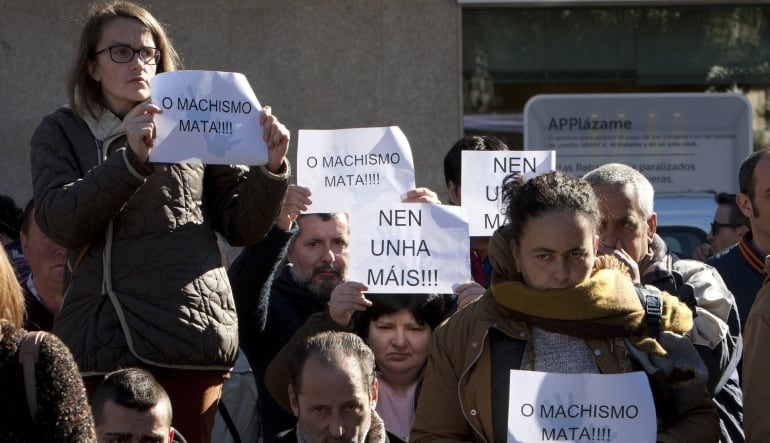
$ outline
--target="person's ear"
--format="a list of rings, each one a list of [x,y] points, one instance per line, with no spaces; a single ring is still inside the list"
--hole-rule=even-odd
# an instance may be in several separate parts
[[[94,81],[99,82],[101,81],[100,76],[96,69],[96,61],[94,60],[89,60],[88,63],[88,68],[87,70],[88,74]]]
[[[518,244],[515,239],[511,239],[509,243],[511,255],[515,266],[517,270],[521,270],[520,261],[520,249]]]
[[[752,218],[753,214],[753,206],[751,200],[747,194],[741,193],[736,194],[736,203],[742,214],[750,219]]]
[[[28,244],[29,238],[27,234],[22,231],[19,231],[20,242],[21,244],[22,249],[22,253],[24,256],[28,256],[28,252],[29,248]]]
[[[299,410],[297,397],[295,395],[293,389],[291,385],[288,385],[288,392],[290,404],[293,413],[297,418],[299,415]]]
[[[460,188],[450,179],[447,184],[449,199],[449,203],[453,205],[459,206],[461,202],[460,192]]]
[[[371,409],[375,409],[378,399],[378,390],[379,386],[377,377],[375,377],[373,381],[371,395]]]
[[[652,213],[652,215],[648,218],[647,223],[648,230],[647,234],[648,240],[648,245],[652,244],[656,232],[657,224],[657,217],[656,213]]]

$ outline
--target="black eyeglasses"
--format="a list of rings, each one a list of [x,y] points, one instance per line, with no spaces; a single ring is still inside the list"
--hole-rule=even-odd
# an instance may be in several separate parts
[[[147,65],[155,65],[160,61],[161,53],[159,49],[151,47],[144,47],[136,49],[126,45],[113,45],[92,54],[95,56],[103,52],[108,51],[112,61],[116,63],[128,63],[132,61],[137,53],[140,60]]]
[[[711,235],[716,234],[717,231],[721,228],[737,228],[743,225],[739,224],[731,223],[721,223],[714,220],[714,221],[711,222]]]

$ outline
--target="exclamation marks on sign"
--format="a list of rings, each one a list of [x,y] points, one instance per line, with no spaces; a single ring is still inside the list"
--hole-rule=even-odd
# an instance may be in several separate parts
[[[362,174],[361,177],[363,177],[365,186],[366,185],[375,186],[380,184],[380,178],[379,173],[369,173],[367,174]]]
[[[610,428],[597,428],[593,427],[592,430],[592,440],[597,441],[610,441],[611,433]]]
[[[438,269],[427,270],[423,269],[422,271],[421,269],[423,286],[438,286]]]

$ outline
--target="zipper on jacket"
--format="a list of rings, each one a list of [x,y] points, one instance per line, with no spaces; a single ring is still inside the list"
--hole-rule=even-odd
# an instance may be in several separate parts
[[[95,142],[97,150],[97,165],[101,165],[103,162],[103,142],[100,140],[95,138]]]
[[[483,351],[485,342],[489,332],[487,327],[482,337],[478,352],[468,366],[465,368],[458,381],[458,397],[462,412],[467,421],[475,433],[480,436],[485,443],[489,443],[484,437],[483,433],[476,429],[466,410],[462,393],[462,385],[461,381],[464,379],[468,372],[476,363],[479,359]]]

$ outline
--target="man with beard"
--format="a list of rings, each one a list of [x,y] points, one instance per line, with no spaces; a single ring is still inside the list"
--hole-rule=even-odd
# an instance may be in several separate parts
[[[335,442],[364,443],[394,443],[402,441],[386,431],[383,423],[375,411],[378,395],[378,383],[375,372],[375,359],[372,351],[361,338],[352,333],[326,331],[310,337],[296,346],[289,360],[289,397],[292,410],[297,418],[297,426],[276,436],[276,443],[294,443],[298,442],[317,443]]]
[[[276,433],[294,426],[296,419],[275,402],[265,387],[264,378],[267,365],[298,329],[313,314],[325,310],[332,290],[347,279],[347,268],[349,235],[347,215],[343,213],[329,214],[299,214],[310,205],[310,190],[299,186],[289,186],[282,210],[273,228],[264,240],[257,244],[243,249],[228,271],[238,313],[240,346],[248,358],[254,373],[258,390],[264,443],[270,443]]]

